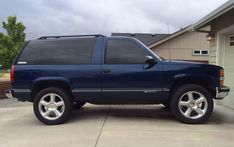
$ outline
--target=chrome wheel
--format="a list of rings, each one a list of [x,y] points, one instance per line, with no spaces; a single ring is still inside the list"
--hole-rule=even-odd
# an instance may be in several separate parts
[[[58,95],[54,93],[49,93],[45,95],[40,99],[38,107],[39,107],[39,111],[42,116],[46,119],[51,120],[55,120],[61,117],[64,112],[65,108],[65,105],[63,99]]]
[[[202,94],[196,91],[189,91],[181,96],[179,100],[178,106],[180,111],[186,118],[193,119],[197,119],[201,118],[204,114],[206,114],[208,107],[208,103],[206,97]]]

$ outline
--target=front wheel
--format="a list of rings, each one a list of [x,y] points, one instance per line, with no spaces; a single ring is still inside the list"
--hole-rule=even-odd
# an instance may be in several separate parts
[[[63,123],[66,121],[71,113],[72,106],[71,99],[68,93],[64,90],[60,88],[55,87],[52,87],[44,89],[38,93],[34,99],[33,109],[36,116],[40,121],[48,125],[55,125]]]
[[[173,93],[172,98],[170,104],[171,111],[173,114],[175,118],[184,123],[195,124],[203,123],[207,121],[213,111],[213,100],[211,94],[204,88],[198,85],[193,84],[189,84],[183,86],[179,88]]]

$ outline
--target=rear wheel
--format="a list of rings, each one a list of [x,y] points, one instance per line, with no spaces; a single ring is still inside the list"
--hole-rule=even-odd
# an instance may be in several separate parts
[[[71,107],[72,109],[71,100],[69,94],[64,90],[60,88],[55,87],[52,87],[44,89],[37,94],[34,100],[33,108],[36,116],[40,121],[48,125],[55,125],[63,123],[66,121],[71,113]]]
[[[204,88],[198,85],[190,84],[189,85],[185,85],[177,89],[173,94],[170,104],[171,111],[175,117],[176,118],[180,121],[184,123],[194,124],[203,123],[208,120],[213,111],[213,100],[211,94]]]

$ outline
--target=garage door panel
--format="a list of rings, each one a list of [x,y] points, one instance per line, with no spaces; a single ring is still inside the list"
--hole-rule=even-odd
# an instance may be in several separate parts
[[[226,85],[231,88],[229,89],[231,90],[228,96],[224,100],[224,104],[232,108],[234,108],[234,47],[230,47],[228,43],[229,43],[227,39],[226,41],[226,46],[224,60],[225,79],[225,85]]]

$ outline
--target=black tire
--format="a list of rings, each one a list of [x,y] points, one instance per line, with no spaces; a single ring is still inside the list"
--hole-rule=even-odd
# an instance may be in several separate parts
[[[39,120],[45,124],[50,125],[56,125],[61,124],[68,120],[69,117],[71,113],[72,107],[72,102],[71,97],[64,89],[55,87],[50,87],[42,90],[37,94],[36,95],[34,99],[33,109],[35,114],[38,119]],[[58,95],[63,101],[64,102],[63,112],[60,117],[54,120],[50,120],[43,117],[39,109],[39,105],[40,101],[46,94],[50,94],[50,93]]]
[[[81,109],[86,103],[87,102],[79,101],[75,101],[73,104],[73,109],[76,110]]]
[[[171,111],[176,119],[183,123],[194,124],[198,124],[203,123],[207,121],[211,115],[213,111],[213,100],[211,94],[203,87],[198,85],[192,84],[188,84],[180,87],[176,90],[173,92],[171,101],[170,102],[170,107]],[[181,99],[186,98],[186,96],[190,91],[190,93],[192,92],[195,99],[196,94],[202,94],[204,97],[207,103],[203,102],[199,104],[203,105],[200,110],[203,109],[205,109],[206,111],[204,111],[200,118],[188,118],[189,116],[192,117],[191,116],[196,114],[199,115],[194,108],[196,109],[199,106],[194,106],[197,104],[193,103],[189,103],[189,105],[187,106],[179,106],[179,103]],[[187,115],[188,117],[184,116],[189,113],[184,113],[183,115],[183,107],[186,107],[185,110],[188,109],[186,110],[190,109],[190,111],[189,115]],[[187,96],[188,100],[189,98],[189,96]],[[206,106],[206,110],[205,108],[205,104]],[[191,111],[192,109],[192,113]]]

